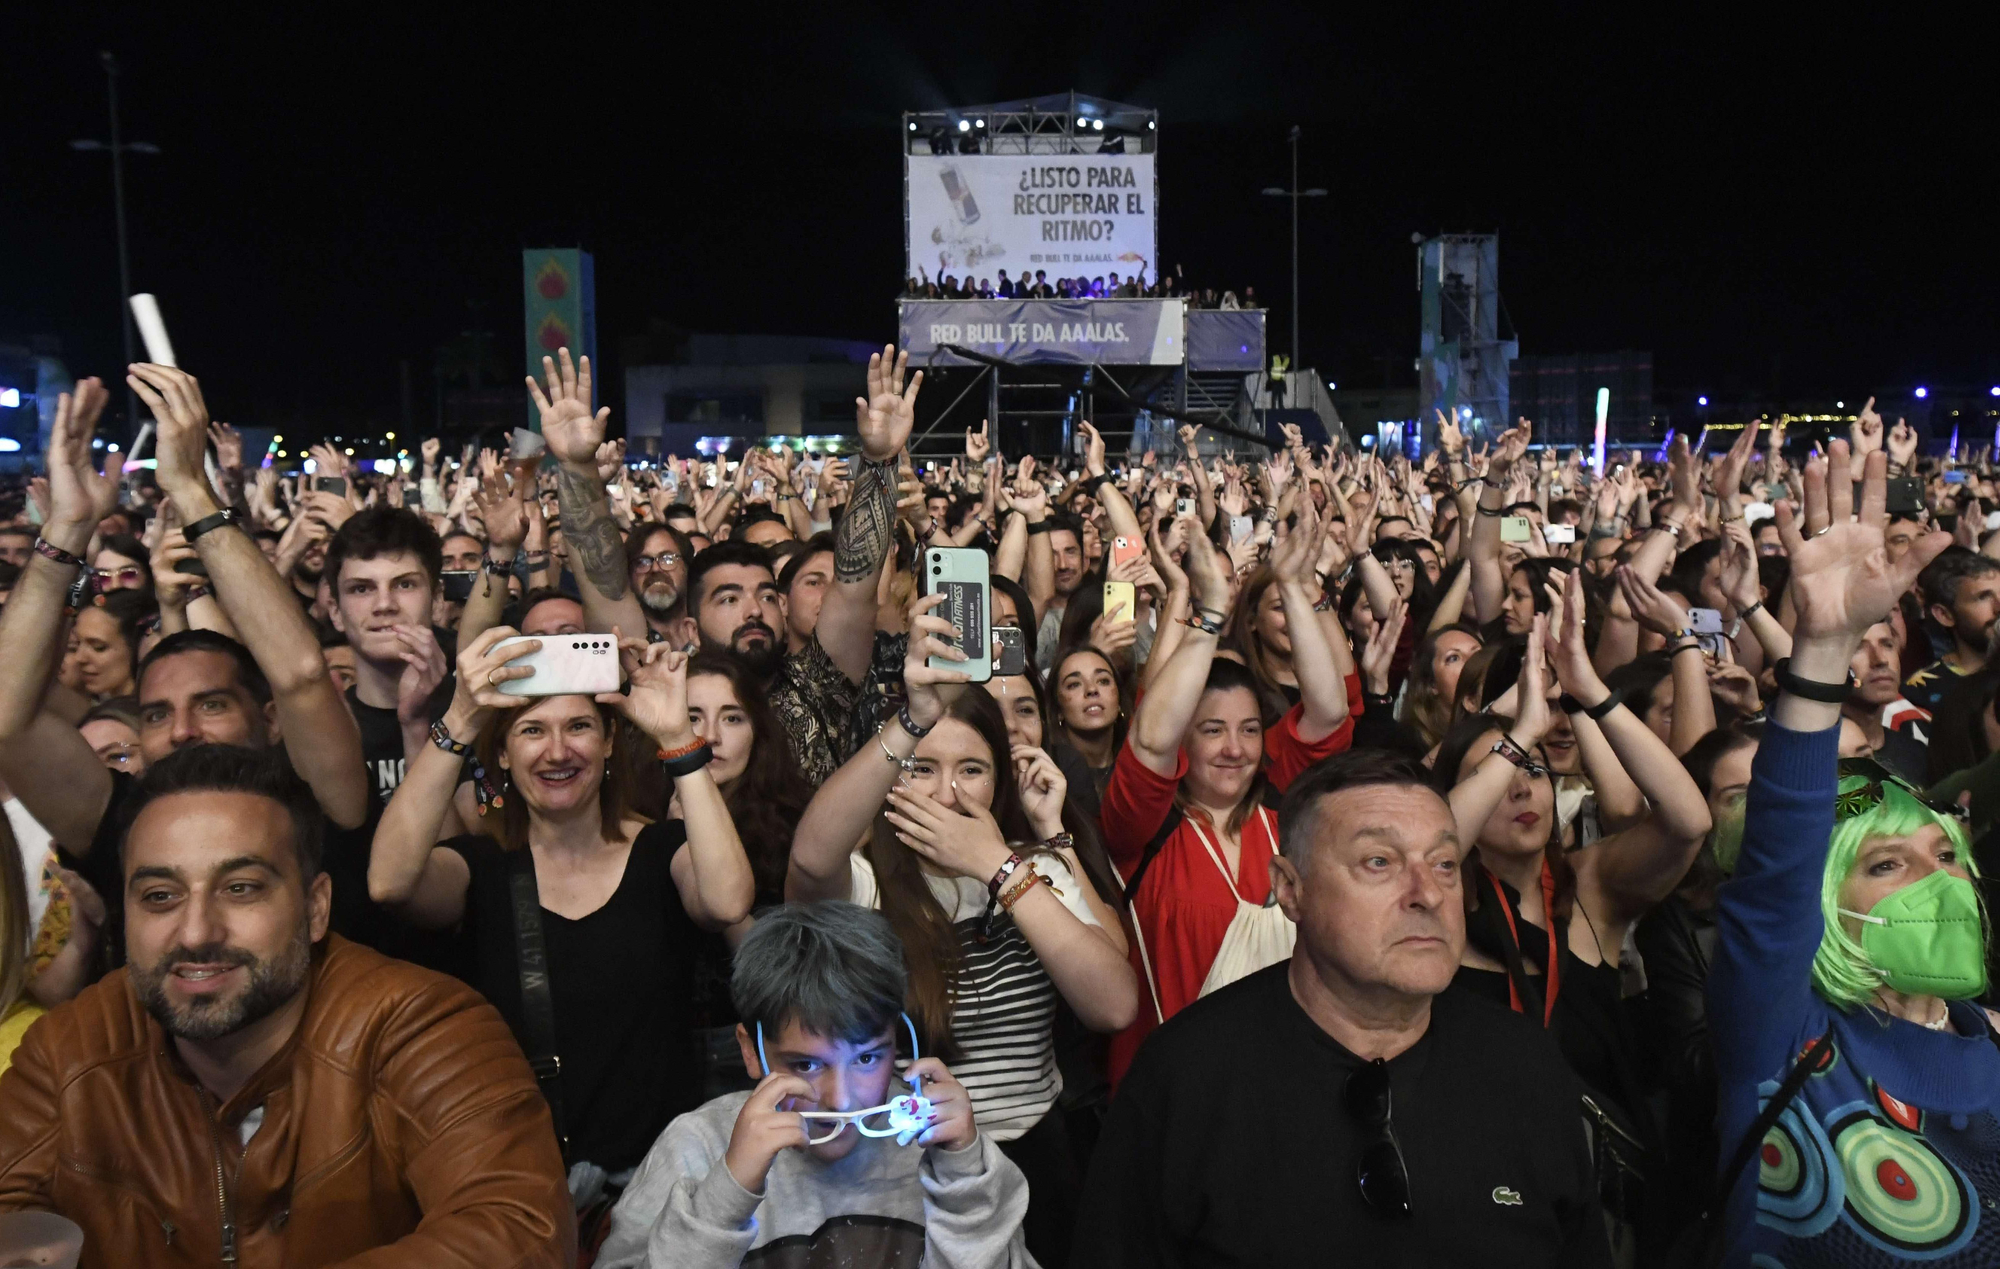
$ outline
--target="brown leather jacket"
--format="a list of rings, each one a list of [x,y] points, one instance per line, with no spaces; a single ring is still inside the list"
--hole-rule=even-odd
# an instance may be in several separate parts
[[[0,1083],[0,1210],[47,1209],[66,1215],[86,1231],[81,1269],[234,1265],[242,1269],[319,1266],[505,1269],[573,1264],[576,1237],[563,1166],[548,1111],[520,1049],[495,1009],[457,981],[331,936],[316,952],[305,1014],[291,1041],[223,1107],[188,1074],[165,1033],[134,996],[121,969],[33,1024]],[[246,1148],[238,1143],[244,1115],[261,1104],[265,1118]]]

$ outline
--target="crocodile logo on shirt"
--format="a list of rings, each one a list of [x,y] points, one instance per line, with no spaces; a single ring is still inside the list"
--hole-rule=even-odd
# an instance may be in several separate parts
[[[1493,1202],[1499,1205],[1516,1206],[1521,1206],[1523,1202],[1522,1197],[1519,1192],[1504,1186],[1494,1187],[1491,1195]]]

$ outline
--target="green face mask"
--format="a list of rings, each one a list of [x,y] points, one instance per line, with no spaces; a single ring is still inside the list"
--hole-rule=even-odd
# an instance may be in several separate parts
[[[1842,914],[1862,921],[1861,946],[1890,988],[1906,994],[1932,995],[1948,1000],[1977,998],[1985,989],[1987,980],[1983,931],[1977,892],[1972,882],[1941,869],[1884,897],[1866,915],[1840,908]]]

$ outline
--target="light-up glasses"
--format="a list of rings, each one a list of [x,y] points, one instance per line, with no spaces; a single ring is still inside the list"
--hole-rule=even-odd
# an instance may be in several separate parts
[[[808,1145],[824,1144],[838,1137],[851,1123],[864,1137],[898,1137],[898,1145],[906,1145],[931,1124],[932,1109],[930,1101],[921,1095],[922,1085],[921,1077],[912,1073],[906,1076],[914,1091],[878,1106],[850,1112],[813,1111],[799,1113],[802,1119],[834,1122],[833,1130],[821,1137],[812,1137],[808,1127]],[[764,1073],[768,1075],[772,1068],[765,1054],[762,1026],[760,1020],[757,1024],[758,1057]],[[906,1013],[901,1015],[912,1041],[912,1063],[920,1056],[917,1034]],[[872,1127],[868,1121],[878,1115],[886,1118]]]

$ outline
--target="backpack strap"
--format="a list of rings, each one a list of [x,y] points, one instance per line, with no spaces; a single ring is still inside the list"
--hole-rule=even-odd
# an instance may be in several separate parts
[[[554,1011],[536,875],[531,850],[525,846],[507,853],[515,948],[522,1002],[523,1033],[519,1038],[539,1087],[548,1104],[565,1163],[569,1161],[570,1144],[566,1129],[560,1060],[556,1044]]]
[[[1821,1064],[1833,1043],[1830,1029],[1815,1040],[1798,1059],[1775,1094],[1769,1101],[1738,1143],[1712,1200],[1712,1209],[1719,1219],[1737,1182],[1764,1138],[1795,1099],[1810,1076]]]
[[[1143,849],[1141,859],[1124,891],[1124,900],[1128,907],[1133,903],[1148,869],[1166,843],[1185,820],[1184,814],[1176,804],[1170,810],[1156,833]]]

